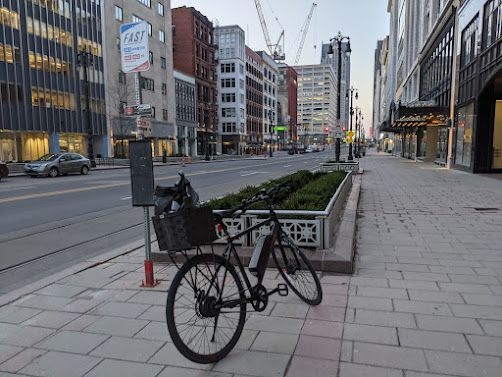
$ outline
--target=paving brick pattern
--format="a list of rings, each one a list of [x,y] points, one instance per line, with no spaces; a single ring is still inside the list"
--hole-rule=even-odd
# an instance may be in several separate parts
[[[165,297],[174,269],[166,265],[155,265],[155,276],[161,283],[153,288],[140,288],[143,277],[143,250],[135,251],[42,287],[0,308],[0,376],[124,377],[131,376],[176,377],[442,377],[502,377],[502,185],[502,181],[461,172],[445,170],[435,165],[368,153],[361,161],[364,172],[358,213],[356,269],[353,276],[322,275],[324,300],[318,307],[308,307],[291,292],[288,297],[271,296],[268,309],[260,313],[249,313],[242,336],[233,351],[220,363],[205,365],[192,363],[179,354],[169,338],[165,322]],[[272,287],[282,281],[277,271],[268,270],[265,285]],[[496,211],[478,210],[489,207],[501,209]]]
[[[356,376],[439,377],[444,376],[489,377],[502,377],[502,180],[448,170],[431,164],[417,163],[391,157],[375,157],[363,160],[364,172],[358,214],[356,270],[349,284],[348,310],[342,339],[351,341],[350,347],[345,347],[344,359],[339,372],[339,377]],[[493,212],[482,208],[499,208]]]

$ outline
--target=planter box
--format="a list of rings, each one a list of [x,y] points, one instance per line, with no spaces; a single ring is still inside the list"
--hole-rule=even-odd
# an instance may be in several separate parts
[[[321,163],[320,166],[320,171],[322,172],[343,171],[353,171],[357,172],[359,169],[359,163],[360,162],[357,161],[353,162],[329,162]]]
[[[349,172],[340,185],[325,209],[321,211],[289,210],[277,210],[276,213],[281,216],[288,215],[292,216],[290,219],[286,218],[281,219],[280,221],[286,231],[298,246],[308,247],[320,249],[327,249],[334,246],[336,224],[339,220],[342,212],[343,206],[349,194],[352,187],[352,168]],[[225,218],[224,221],[229,227],[231,233],[236,233],[259,222],[258,215],[268,215],[268,210],[247,210],[246,214],[237,219]],[[257,237],[269,230],[264,227],[255,231],[247,237],[241,237],[240,242],[242,246],[250,246],[254,245]],[[311,219],[298,219],[293,217],[298,215],[309,216]],[[218,240],[214,243],[225,243],[225,240]]]

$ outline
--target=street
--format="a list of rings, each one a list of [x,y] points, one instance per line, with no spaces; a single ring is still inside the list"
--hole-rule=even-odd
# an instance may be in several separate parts
[[[93,170],[88,176],[72,175],[51,179],[45,178],[13,177],[4,180],[0,186],[0,249],[0,294],[4,293],[56,272],[79,261],[127,244],[143,237],[143,208],[131,206],[130,169]],[[248,185],[254,185],[302,169],[316,170],[321,162],[333,158],[333,152],[324,152],[290,156],[284,152],[268,159],[261,158],[197,163],[185,165],[163,165],[154,167],[155,185],[173,185],[178,179],[178,172],[181,168],[191,181],[202,201],[230,193]]]

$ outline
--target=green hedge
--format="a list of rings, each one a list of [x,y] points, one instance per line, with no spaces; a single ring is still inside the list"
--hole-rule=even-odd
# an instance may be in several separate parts
[[[247,199],[259,193],[262,188],[266,190],[278,184],[286,183],[289,189],[289,191],[283,190],[277,198],[276,209],[282,209],[315,210],[324,210],[330,200],[345,177],[347,173],[342,171],[327,173],[318,172],[314,173],[306,170],[302,170],[293,174],[269,181],[258,186],[247,186],[238,192],[231,194],[219,199],[213,199],[203,204],[203,206],[213,209],[228,209],[236,207],[240,204],[243,199]],[[252,208],[259,209],[264,209],[263,203],[255,203]]]

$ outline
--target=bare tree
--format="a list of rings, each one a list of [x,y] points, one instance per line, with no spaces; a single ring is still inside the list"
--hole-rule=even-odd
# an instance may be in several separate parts
[[[124,145],[124,141],[132,137],[131,132],[133,129],[134,119],[125,116],[124,111],[124,106],[133,104],[135,100],[134,80],[130,77],[126,78],[126,74],[120,74],[120,80],[110,80],[107,86],[108,95],[107,108],[107,114],[112,126],[112,134],[115,142],[120,141],[120,151],[117,155],[117,157],[125,158],[126,156]]]

